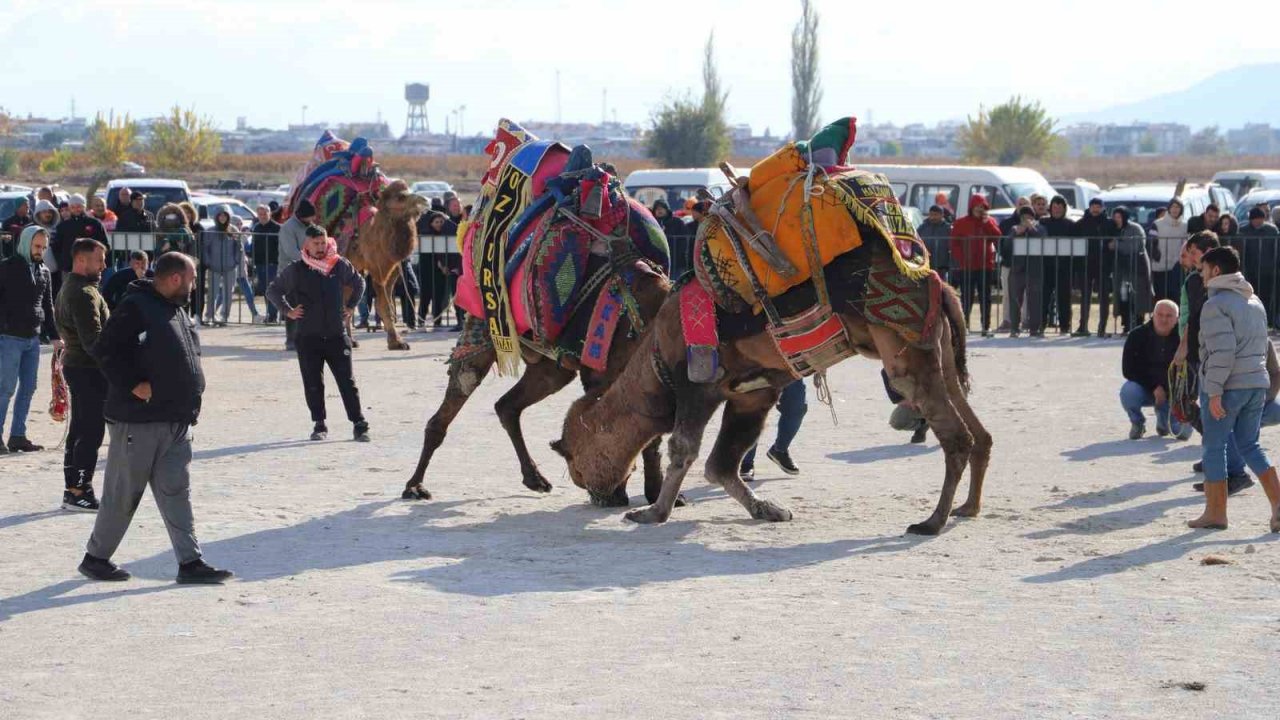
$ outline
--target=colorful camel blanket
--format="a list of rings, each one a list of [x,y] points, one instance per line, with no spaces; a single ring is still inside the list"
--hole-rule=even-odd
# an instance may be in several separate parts
[[[339,252],[344,255],[360,225],[368,222],[376,212],[375,204],[378,196],[389,182],[373,158],[372,151],[365,138],[357,138],[349,143],[326,130],[315,145],[311,159],[297,175],[288,202],[289,213],[295,212],[298,203],[305,199],[311,202],[317,210],[316,223],[322,226],[337,242]]]
[[[669,252],[662,230],[648,210],[625,195],[617,178],[592,164],[589,148],[570,149],[559,143],[541,140],[505,118],[486,150],[492,161],[471,219],[458,231],[462,239],[463,267],[457,301],[462,308],[486,319],[490,340],[497,353],[499,374],[514,374],[519,368],[521,338],[544,355],[580,357],[585,365],[602,370],[621,315],[635,307],[625,287],[614,278],[628,271],[618,254],[634,253],[636,258],[651,261],[666,271],[669,267]],[[570,329],[585,307],[591,322]],[[602,255],[618,263],[595,263]]]
[[[757,284],[768,297],[776,297],[811,278],[814,264],[807,253],[815,243],[817,264],[824,267],[836,257],[862,246],[864,229],[870,229],[878,239],[887,244],[901,274],[918,281],[930,273],[926,253],[886,178],[845,166],[856,132],[855,120],[847,117],[829,126],[808,142],[790,143],[752,168],[749,184],[751,209],[774,239],[780,251],[799,272],[785,277],[748,246],[745,238],[737,238],[745,251],[745,263],[733,246],[728,229],[716,216],[704,222],[695,245],[695,273],[719,296],[735,295],[750,306],[758,306]],[[815,164],[813,183],[806,193],[807,176],[811,164]]]

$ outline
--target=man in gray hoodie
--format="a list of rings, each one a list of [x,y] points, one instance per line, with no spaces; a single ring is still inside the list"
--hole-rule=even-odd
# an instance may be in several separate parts
[[[1259,444],[1259,433],[1270,379],[1267,370],[1268,323],[1264,307],[1240,272],[1240,257],[1232,247],[1219,247],[1205,254],[1201,261],[1208,295],[1200,316],[1200,383],[1203,429],[1203,461],[1205,472],[1205,510],[1199,518],[1188,522],[1189,527],[1203,529],[1227,529],[1227,446],[1233,439],[1241,457],[1258,476],[1267,496],[1271,532],[1280,532],[1280,478]]]
[[[306,230],[316,218],[316,209],[310,201],[304,199],[299,202],[293,214],[280,228],[278,238],[278,262],[281,269],[301,259],[306,239]],[[286,317],[286,351],[295,351],[297,321]]]

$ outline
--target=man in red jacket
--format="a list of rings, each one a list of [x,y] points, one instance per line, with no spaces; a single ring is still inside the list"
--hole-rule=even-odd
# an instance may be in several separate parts
[[[980,296],[982,305],[980,311],[982,333],[983,337],[990,337],[991,297],[995,279],[995,261],[996,243],[1001,235],[999,227],[988,215],[989,203],[984,196],[974,194],[969,201],[968,215],[957,220],[952,226],[950,243],[952,260],[952,281],[959,289],[967,326],[975,296]]]

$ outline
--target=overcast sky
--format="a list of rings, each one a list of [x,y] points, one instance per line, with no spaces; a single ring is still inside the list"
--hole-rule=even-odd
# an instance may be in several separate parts
[[[375,119],[380,111],[398,134],[404,126],[403,84],[412,81],[430,82],[429,120],[433,131],[442,132],[449,112],[463,105],[466,134],[490,128],[500,116],[554,121],[557,111],[556,74],[560,74],[560,116],[566,121],[600,121],[605,88],[609,120],[644,122],[665,97],[700,87],[701,52],[708,33],[715,31],[719,68],[728,87],[730,121],[785,134],[790,126],[789,42],[799,0],[454,0],[216,0],[4,0],[0,14],[0,106],[17,115],[65,116],[74,97],[79,115],[112,109],[139,117],[156,116],[175,103],[194,107],[228,129],[243,115],[254,126],[282,127],[302,119],[334,123]],[[1185,87],[1220,70],[1248,63],[1280,61],[1280,44],[1273,29],[1243,33],[1235,21],[1254,0],[1225,5],[1218,32],[1201,26],[1192,4],[1136,0],[1042,0],[1038,3],[816,0],[821,19],[822,117],[827,120],[848,114],[898,123],[958,119],[1016,93],[1043,101],[1056,114],[1088,111]]]

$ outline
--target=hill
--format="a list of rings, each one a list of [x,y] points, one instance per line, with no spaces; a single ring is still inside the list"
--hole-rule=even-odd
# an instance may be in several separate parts
[[[1115,106],[1098,111],[1064,116],[1060,120],[1065,124],[1084,122],[1125,124],[1136,121],[1183,123],[1195,129],[1216,124],[1222,129],[1239,128],[1250,123],[1267,123],[1280,128],[1280,98],[1272,90],[1280,74],[1280,63],[1243,66],[1220,72],[1183,90]]]

